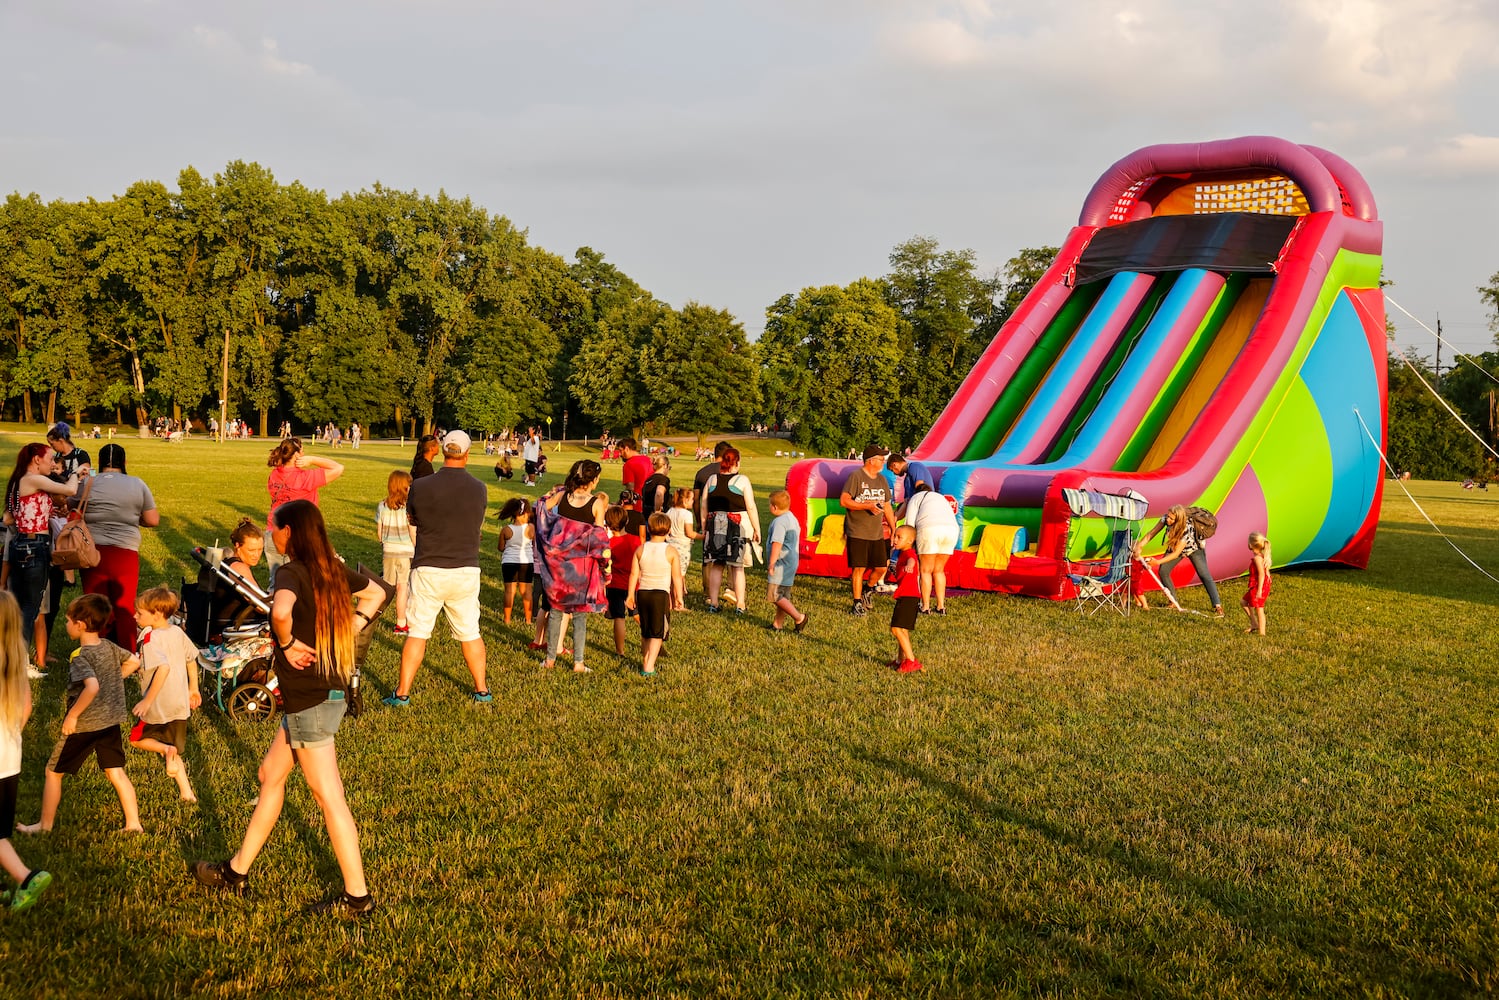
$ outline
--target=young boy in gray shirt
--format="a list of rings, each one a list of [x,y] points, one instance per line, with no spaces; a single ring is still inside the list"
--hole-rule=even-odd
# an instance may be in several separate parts
[[[121,724],[128,720],[123,679],[140,667],[139,659],[99,635],[114,618],[110,599],[98,594],[86,594],[73,600],[66,610],[67,633],[81,645],[71,656],[66,713],[61,724],[61,734],[46,767],[40,817],[36,824],[17,826],[22,833],[51,832],[61,798],[63,774],[75,774],[92,755],[118,794],[125,818],[125,832],[142,832],[135,790],[125,772],[126,759],[121,737]]]

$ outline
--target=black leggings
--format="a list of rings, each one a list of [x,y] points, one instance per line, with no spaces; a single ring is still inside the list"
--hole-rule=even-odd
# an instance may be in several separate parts
[[[1209,597],[1212,607],[1217,608],[1221,603],[1217,588],[1209,570],[1205,550],[1200,547],[1188,556],[1182,556],[1160,565],[1160,582],[1175,602],[1177,595],[1171,580],[1172,571],[1183,558],[1189,560],[1193,566]]]

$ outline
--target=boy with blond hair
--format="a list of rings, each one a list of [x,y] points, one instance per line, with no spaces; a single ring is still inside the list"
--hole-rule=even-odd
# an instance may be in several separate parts
[[[71,601],[66,611],[67,634],[80,644],[70,658],[70,676],[60,736],[46,766],[39,822],[16,828],[24,833],[51,832],[61,799],[63,774],[75,774],[89,757],[93,755],[119,797],[125,820],[124,832],[142,832],[134,788],[125,772],[126,758],[120,735],[120,724],[127,719],[123,678],[138,670],[140,659],[99,635],[113,620],[114,609],[109,599],[101,594],[85,594]]]
[[[165,770],[177,783],[181,799],[187,802],[197,801],[181,756],[185,749],[189,714],[201,704],[197,673],[191,668],[196,659],[196,649],[181,628],[171,622],[180,605],[178,593],[163,585],[148,590],[138,597],[135,620],[144,631],[140,645],[142,697],[131,711],[139,719],[129,735],[132,748],[161,754],[165,761]]]
[[[900,578],[894,593],[895,605],[890,624],[890,630],[898,645],[899,658],[889,665],[903,674],[921,671],[924,667],[915,656],[910,636],[916,626],[920,610],[919,579],[919,560],[912,550],[915,542],[916,534],[914,527],[902,525],[894,533],[892,545]]]
[[[790,512],[790,494],[784,490],[777,490],[768,495],[769,509],[773,517],[765,538],[765,560],[768,582],[768,599],[776,609],[771,625],[772,630],[780,632],[789,617],[797,634],[806,628],[807,616],[795,607],[791,599],[799,558],[800,524]]]

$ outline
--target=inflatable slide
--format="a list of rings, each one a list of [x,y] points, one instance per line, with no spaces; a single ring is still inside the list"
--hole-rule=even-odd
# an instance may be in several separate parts
[[[1197,505],[1218,513],[1219,531],[1207,547],[1213,577],[1224,580],[1248,571],[1247,534],[1262,530],[1272,539],[1276,565],[1322,561],[1366,567],[1378,518],[1383,478],[1372,436],[1384,447],[1387,354],[1381,279],[1382,228],[1370,190],[1351,164],[1324,150],[1266,136],[1146,147],[1117,162],[1096,182],[1054,263],[995,337],[911,457],[926,464],[958,509],[962,541],[947,567],[948,585],[1055,598],[1074,596],[1068,576],[1108,558],[1109,523],[1073,515],[1061,491],[1137,492],[1149,502],[1142,528],[1174,504]],[[800,572],[847,576],[841,533],[840,489],[857,462],[807,460],[792,467],[786,483],[803,530]],[[1183,561],[1174,580],[1196,581],[1190,565]]]

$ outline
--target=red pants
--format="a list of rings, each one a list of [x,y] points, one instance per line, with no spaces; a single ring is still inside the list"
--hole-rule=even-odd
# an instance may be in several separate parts
[[[134,618],[139,576],[139,556],[137,551],[117,546],[99,545],[100,563],[94,568],[83,570],[83,592],[107,596],[114,608],[114,616],[110,627],[102,634],[132,654],[136,651],[137,626]]]

